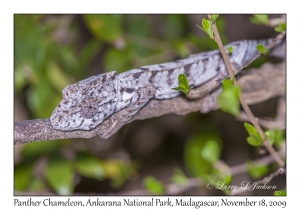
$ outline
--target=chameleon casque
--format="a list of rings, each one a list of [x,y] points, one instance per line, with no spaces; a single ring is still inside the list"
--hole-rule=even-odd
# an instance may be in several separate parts
[[[219,50],[215,50],[192,55],[188,58],[166,63],[145,66],[122,73],[118,75],[116,71],[96,75],[65,87],[62,92],[62,99],[51,115],[50,121],[53,128],[62,131],[85,130],[92,130],[104,120],[113,114],[126,107],[131,107],[132,112],[128,112],[128,119],[130,119],[151,99],[169,99],[178,96],[181,92],[170,89],[178,86],[178,75],[182,73],[186,75],[191,88],[199,86],[213,79],[219,78],[219,76],[228,74],[223,60]],[[239,71],[255,57],[258,53],[256,49],[257,44],[267,45],[272,39],[266,39],[262,40],[248,40],[238,41],[228,44],[225,48],[229,45],[233,47],[233,51],[229,55],[230,61],[235,72]],[[274,51],[273,55],[280,57],[286,56],[279,55]],[[280,42],[275,45],[280,45]]]

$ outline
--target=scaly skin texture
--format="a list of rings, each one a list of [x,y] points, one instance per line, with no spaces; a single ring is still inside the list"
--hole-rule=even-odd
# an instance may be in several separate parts
[[[94,76],[65,87],[62,92],[62,100],[55,109],[50,118],[51,123],[54,129],[63,131],[84,130],[91,130],[114,113],[126,107],[131,107],[126,120],[130,120],[151,98],[160,99],[168,99],[178,96],[181,92],[170,89],[178,86],[178,75],[182,73],[186,75],[191,88],[201,85],[208,81],[218,78],[227,74],[226,68],[219,50],[212,51],[191,55],[189,58],[167,63],[145,66],[125,72],[119,75],[114,71]],[[257,55],[256,47],[257,43],[266,46],[270,39],[267,40],[246,40],[234,42],[224,47],[226,50],[229,45],[233,46],[233,51],[228,55],[234,71],[240,71],[247,62]]]
[[[115,71],[104,74],[97,75],[67,86],[63,89],[62,94],[62,101],[58,105],[52,114],[50,119],[53,127],[59,130],[65,131],[79,129],[85,130],[89,130],[93,128],[113,113],[118,102],[119,94],[117,87],[117,74]]]

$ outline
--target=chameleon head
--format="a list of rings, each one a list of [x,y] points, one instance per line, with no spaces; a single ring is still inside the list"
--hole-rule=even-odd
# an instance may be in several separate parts
[[[90,130],[94,128],[102,122],[106,118],[111,115],[114,111],[118,100],[117,89],[117,73],[114,71],[108,73],[97,75],[67,86],[63,89],[62,94],[62,100],[55,109],[50,117],[50,121],[54,129],[63,131],[82,130]]]

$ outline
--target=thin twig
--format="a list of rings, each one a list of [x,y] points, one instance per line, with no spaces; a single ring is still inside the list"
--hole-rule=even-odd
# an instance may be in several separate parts
[[[263,131],[258,122],[257,118],[254,116],[249,107],[243,98],[241,94],[240,93],[239,99],[242,106],[244,110],[248,116],[250,121],[254,126],[260,135],[264,145],[269,152],[281,168],[284,164],[284,163],[274,148],[270,145],[268,141],[265,141],[265,136]],[[226,67],[231,79],[233,80],[235,85],[237,85],[237,83],[227,54],[225,50],[220,37],[218,31],[217,27],[215,23],[211,21],[211,17],[212,16],[208,15],[210,23],[211,23],[214,34],[214,38],[219,48],[225,63]],[[273,40],[273,41],[269,43],[268,48],[269,48],[275,44],[277,40]],[[280,37],[285,35],[286,34],[281,32]]]

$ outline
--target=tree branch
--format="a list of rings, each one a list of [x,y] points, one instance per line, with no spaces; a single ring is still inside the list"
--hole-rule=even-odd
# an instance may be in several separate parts
[[[259,134],[263,142],[263,144],[276,161],[281,168],[284,164],[284,163],[272,146],[270,145],[268,141],[265,141],[265,136],[263,131],[259,124],[257,119],[253,114],[242,95],[242,93],[239,97],[240,102],[250,121],[253,125]],[[211,22],[211,17],[212,16],[208,15],[214,34],[214,38],[219,48],[224,60],[226,67],[231,79],[233,80],[235,85],[237,84],[232,67],[227,54],[225,50],[220,37],[218,31],[216,24],[212,21]],[[266,50],[272,48],[270,47],[274,46],[277,41],[278,40],[282,39],[285,35],[285,31],[280,34],[273,40],[268,45]],[[261,55],[259,53],[256,58],[253,59],[255,59]]]
[[[15,122],[14,137],[14,144],[21,144],[35,141],[54,140],[72,138],[90,138],[97,135],[107,134],[107,138],[111,135],[108,131],[115,124],[117,120],[122,120],[122,115],[126,114],[127,110],[123,109],[110,117],[94,129],[90,131],[85,131],[81,130],[68,132],[64,132],[53,129],[49,120],[50,119],[44,119],[28,120],[19,122]],[[258,69],[247,70],[247,73],[242,73],[242,74],[238,81],[246,101],[252,104],[259,103],[270,98],[282,95],[285,91],[285,64],[284,62],[280,64],[265,64]],[[183,115],[201,110],[206,107],[205,103],[210,99],[214,100],[220,91],[220,82],[211,81],[211,82],[194,89],[195,91],[212,92],[212,93],[203,98],[191,100],[183,96],[165,100],[152,100],[135,115],[128,123],[137,120],[142,120],[173,113],[174,114]],[[214,109],[219,108],[216,104]]]

